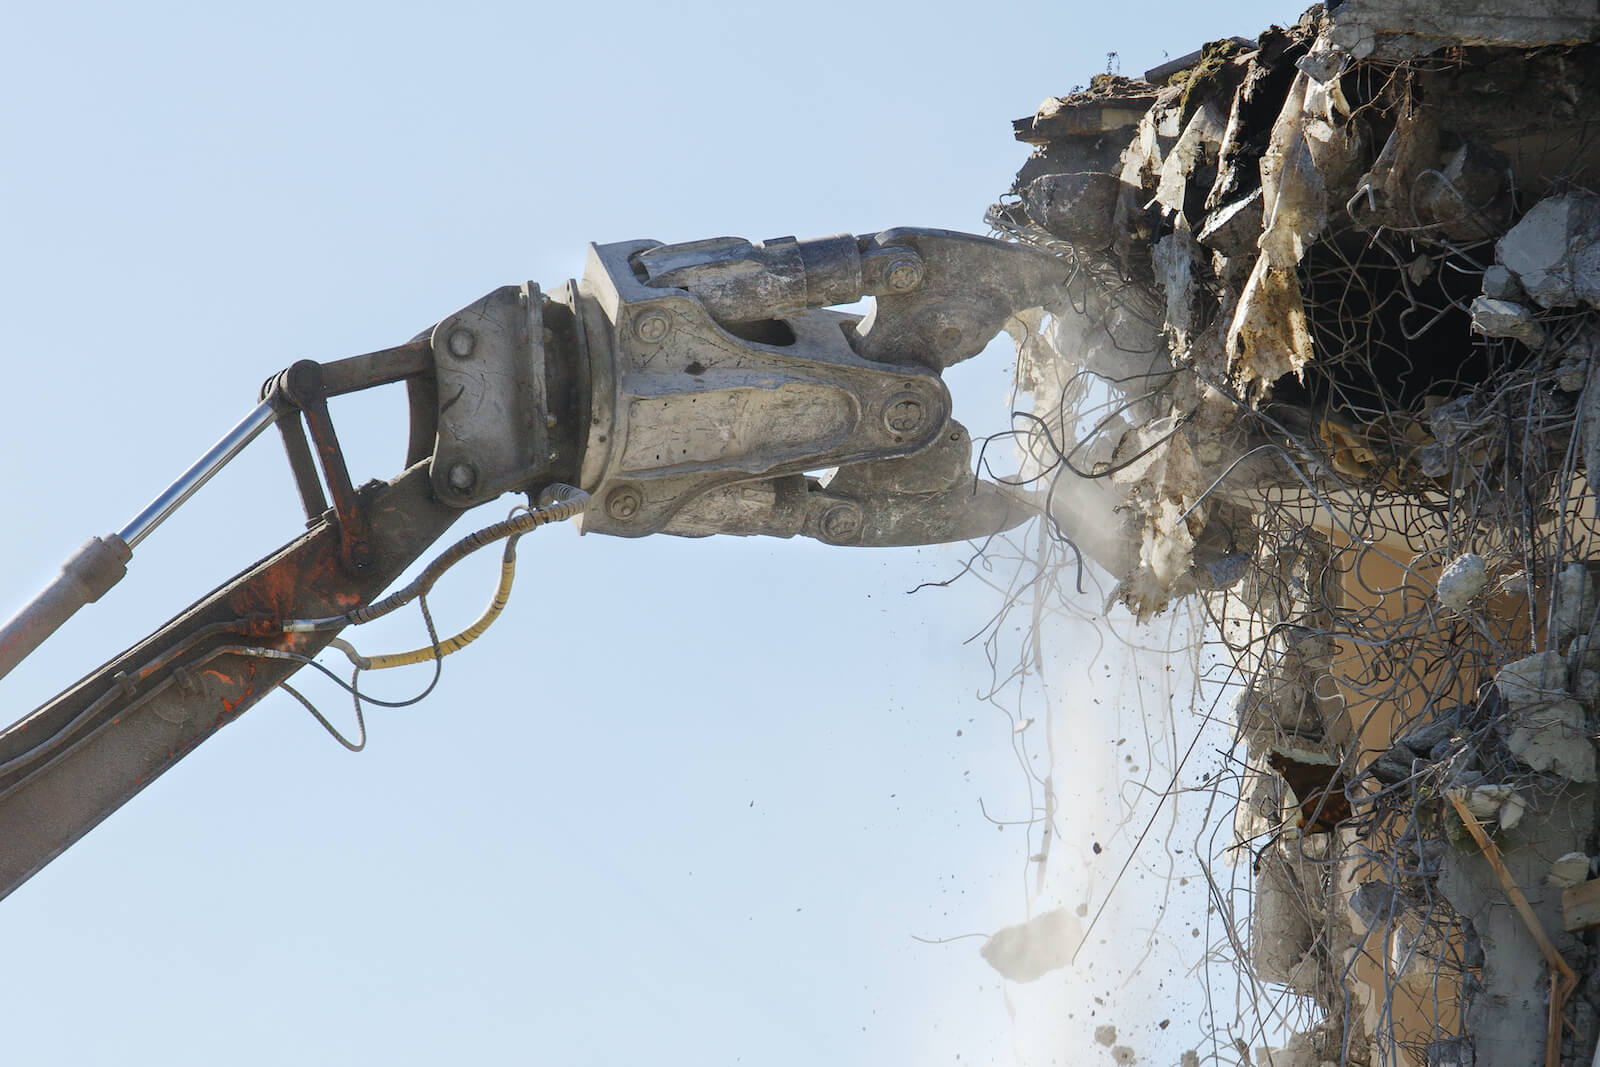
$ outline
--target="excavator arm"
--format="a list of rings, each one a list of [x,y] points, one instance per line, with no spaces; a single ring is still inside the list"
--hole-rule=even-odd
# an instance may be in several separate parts
[[[267,382],[255,409],[126,527],[86,544],[45,591],[0,629],[1,676],[79,609],[114,587],[139,543],[256,435],[277,426],[308,517],[307,533],[213,590],[150,636],[0,733],[0,897],[9,893],[210,736],[280,686],[354,625],[423,595],[438,571],[472,548],[519,536],[543,523],[576,516],[589,533],[807,536],[839,545],[906,545],[979,538],[1015,525],[1031,514],[1026,502],[971,474],[969,437],[953,417],[941,370],[980,351],[1013,313],[1046,303],[1066,273],[1058,261],[1029,249],[948,231],[905,229],[869,235],[753,243],[730,237],[670,246],[648,241],[592,246],[584,278],[547,295],[532,283],[496,289],[405,345],[324,365],[302,360]],[[328,409],[329,397],[401,381],[410,391],[411,431],[405,470],[391,482],[352,486]],[[468,536],[398,595],[377,599],[469,509],[511,491],[529,494],[523,515]],[[438,638],[404,662],[437,659],[477,635]],[[824,309],[868,296],[876,303],[867,318]],[[826,482],[810,472],[837,468]]]

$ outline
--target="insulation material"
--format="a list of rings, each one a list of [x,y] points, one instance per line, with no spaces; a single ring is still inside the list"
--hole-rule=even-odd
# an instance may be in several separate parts
[[[1295,271],[1307,249],[1328,224],[1329,181],[1347,174],[1356,157],[1357,142],[1342,122],[1349,109],[1336,82],[1322,84],[1300,70],[1277,120],[1260,167],[1265,219],[1256,262],[1240,296],[1226,340],[1232,379],[1246,396],[1259,397],[1265,387],[1287,374],[1300,375],[1313,356],[1303,299]]]

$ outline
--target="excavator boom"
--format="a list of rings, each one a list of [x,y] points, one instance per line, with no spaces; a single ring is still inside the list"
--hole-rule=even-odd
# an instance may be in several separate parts
[[[5,896],[209,737],[289,679],[334,645],[362,669],[438,660],[474,639],[505,604],[516,538],[543,523],[578,515],[586,531],[633,537],[654,533],[808,536],[836,545],[892,546],[986,537],[1028,518],[1028,503],[971,473],[971,440],[953,416],[941,370],[980,351],[1013,313],[1045,303],[1066,272],[1058,260],[1026,248],[950,231],[903,229],[868,235],[753,243],[729,237],[670,246],[648,241],[592,246],[584,278],[547,295],[532,283],[496,289],[404,345],[323,365],[302,360],[267,381],[256,408],[129,524],[84,546],[49,588],[0,629],[1,676],[76,612],[114,587],[139,543],[259,432],[277,426],[309,520],[308,532],[217,588],[151,635],[0,733],[0,896]],[[506,543],[502,589],[480,625],[446,640],[430,630],[430,645],[402,657],[362,658],[339,632],[418,599],[444,568],[472,549]],[[399,381],[410,391],[411,432],[404,472],[389,482],[352,486],[329,410],[330,397]],[[378,600],[467,510],[512,492],[529,495],[521,514],[460,541],[401,593]],[[866,318],[826,309],[864,297],[875,300]],[[836,467],[829,481],[809,473]]]

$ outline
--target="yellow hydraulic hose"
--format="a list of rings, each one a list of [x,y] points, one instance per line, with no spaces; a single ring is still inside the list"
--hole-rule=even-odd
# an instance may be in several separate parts
[[[451,637],[439,641],[437,646],[423,646],[407,652],[356,658],[352,657],[363,670],[378,670],[432,661],[437,657],[447,656],[465,647],[482,635],[501,613],[508,602],[515,574],[515,545],[517,537],[513,536],[508,542],[504,553],[499,582],[490,604],[473,624]]]
[[[341,638],[328,643],[341,651],[361,670],[377,670],[434,661],[459,650],[479,638],[498,617],[507,604],[515,576],[515,545],[522,535],[547,523],[572,517],[583,510],[589,494],[570,486],[556,484],[545,491],[537,508],[525,509],[501,522],[463,538],[433,561],[416,580],[404,589],[375,604],[343,615],[322,619],[293,620],[283,624],[284,632],[312,632],[368,622],[383,616],[409,602],[423,598],[442,574],[468,554],[500,539],[506,540],[499,581],[490,604],[473,624],[453,636],[411,651],[367,657]]]

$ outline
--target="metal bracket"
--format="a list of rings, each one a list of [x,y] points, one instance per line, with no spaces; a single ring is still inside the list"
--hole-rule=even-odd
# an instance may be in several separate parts
[[[436,325],[431,335],[438,392],[437,435],[429,474],[439,500],[464,509],[491,500],[505,492],[525,487],[536,473],[548,466],[546,368],[542,295],[532,282],[497,289]]]

